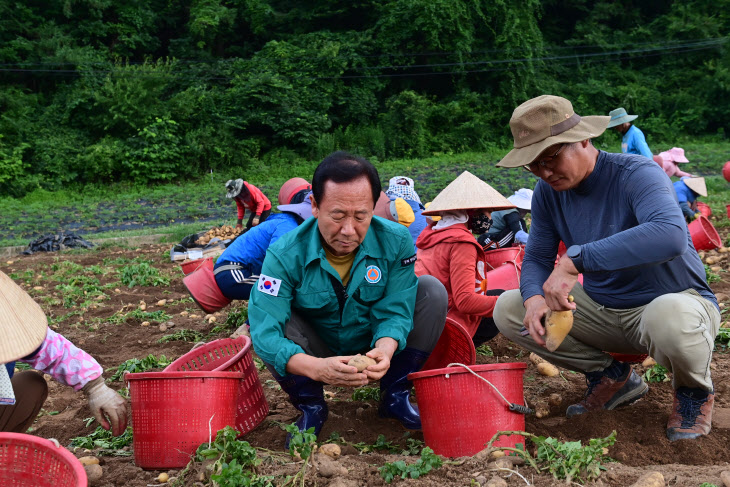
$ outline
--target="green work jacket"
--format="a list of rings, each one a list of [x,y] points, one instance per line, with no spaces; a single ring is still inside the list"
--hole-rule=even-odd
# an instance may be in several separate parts
[[[252,341],[255,351],[264,361],[273,365],[279,374],[286,375],[286,366],[292,355],[305,352],[301,347],[285,337],[285,327],[293,310],[310,324],[336,356],[367,352],[381,337],[390,337],[396,340],[401,351],[405,346],[407,337],[412,329],[417,287],[417,278],[414,272],[415,258],[411,236],[404,226],[374,216],[363,241],[356,251],[349,281],[339,299],[332,278],[342,287],[339,275],[326,259],[316,219],[308,219],[295,230],[288,233],[268,249],[259,280],[251,293],[248,310]]]

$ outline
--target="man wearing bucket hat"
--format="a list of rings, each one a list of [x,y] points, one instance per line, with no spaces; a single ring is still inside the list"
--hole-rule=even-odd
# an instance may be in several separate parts
[[[698,208],[697,199],[698,196],[707,196],[707,191],[705,181],[703,177],[682,177],[681,180],[673,183],[679,205],[686,220],[690,222],[696,218],[700,213]]]
[[[588,387],[583,400],[566,408],[569,417],[597,410],[609,410],[642,398],[649,388],[629,365],[614,360],[607,352],[650,355],[672,372],[675,397],[666,432],[670,440],[694,438],[710,433],[714,394],[710,368],[714,340],[721,321],[716,299],[706,282],[704,267],[694,248],[670,181],[656,163],[643,157],[627,154],[612,154],[596,150],[589,140],[600,135],[608,125],[609,117],[580,117],[565,98],[545,95],[528,101],[516,108],[510,121],[515,148],[497,164],[503,167],[524,167],[539,177],[532,200],[532,226],[523,264],[520,291],[508,291],[499,298],[494,315],[499,330],[517,344],[564,368],[585,373]],[[542,320],[549,310],[575,310],[573,328],[554,353],[546,350]],[[567,252],[554,264],[560,240],[568,246]],[[583,272],[583,286],[576,281]]]
[[[689,162],[685,155],[684,150],[681,148],[675,147],[667,151],[661,152],[654,160],[658,162],[668,176],[670,177],[674,176],[679,177],[692,177],[691,174],[679,169],[679,163],[687,163]]]
[[[439,222],[429,224],[417,240],[418,253],[415,268],[416,276],[432,275],[444,284],[448,297],[448,316],[462,325],[477,346],[493,338],[499,333],[492,317],[497,298],[502,291],[487,292],[486,264],[484,252],[471,233],[484,233],[491,223],[489,215],[492,210],[512,209],[514,205],[484,181],[465,171],[436,196],[426,212],[427,215],[441,215]]]
[[[111,429],[115,437],[125,432],[127,420],[126,402],[121,396],[106,385],[102,376],[103,369],[94,358],[48,327],[46,317],[38,304],[5,274],[0,271],[0,432],[26,432],[37,416],[48,394],[48,387],[42,375],[32,371],[15,372],[15,362],[20,361],[43,373],[48,374],[60,383],[73,387],[76,391],[81,390],[87,395],[89,406],[97,421],[106,429]]]
[[[240,178],[235,180],[228,180],[225,185],[226,193],[226,198],[233,198],[236,203],[238,215],[237,223],[235,228],[240,231],[244,228],[242,223],[247,208],[250,213],[249,219],[246,226],[246,230],[251,228],[266,220],[270,214],[272,205],[270,201],[259,188]]]
[[[421,429],[419,412],[409,401],[412,384],[406,377],[421,368],[438,340],[445,322],[447,299],[443,285],[430,275],[418,279],[413,272],[415,258],[411,236],[403,226],[372,215],[376,200],[381,192],[379,176],[374,166],[366,160],[340,151],[329,155],[318,165],[313,177],[312,218],[269,247],[258,283],[251,294],[249,314],[253,347],[302,415],[296,422],[300,432],[311,427],[318,434],[329,414],[324,397],[323,385],[358,387],[379,379],[381,392],[380,416],[397,419],[408,429]],[[361,372],[346,363],[358,352],[375,361]]]
[[[424,207],[414,187],[414,181],[410,178],[403,176],[395,176],[389,180],[389,187],[384,193],[394,202],[397,198],[401,198],[411,208],[413,215],[413,221],[407,227],[411,235],[415,245],[416,240],[427,224],[426,217],[422,215]],[[408,211],[400,211],[404,214]]]
[[[258,280],[267,249],[281,237],[312,216],[311,207],[311,185],[303,178],[293,178],[284,183],[279,193],[277,209],[283,213],[272,215],[266,220],[237,238],[219,257],[214,268],[215,281],[223,295],[229,299],[248,300],[253,286]]]
[[[527,225],[524,218],[530,211],[533,191],[522,187],[507,199],[517,208],[492,212],[491,216],[492,220],[492,224],[488,231],[477,238],[477,240],[485,250],[501,248],[510,246],[515,242],[523,245],[527,244],[529,236],[527,232]]]
[[[653,160],[653,155],[647,143],[643,132],[630,122],[637,118],[637,115],[628,115],[624,108],[617,108],[609,113],[610,119],[607,128],[613,128],[622,135],[622,153],[642,155]]]

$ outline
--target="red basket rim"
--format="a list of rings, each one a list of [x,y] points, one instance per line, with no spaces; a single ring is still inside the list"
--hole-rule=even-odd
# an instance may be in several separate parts
[[[242,338],[244,342],[243,348],[234,354],[214,370],[225,370],[238,361],[249,351],[252,345],[251,339],[247,336],[243,335],[236,338],[224,338],[215,340],[193,349],[183,355],[174,361],[163,370],[166,371],[178,371],[181,365],[185,364],[190,360],[198,357],[202,354],[212,349],[218,349],[222,342],[230,341],[234,343]]]
[[[195,379],[214,378],[241,379],[245,376],[243,372],[232,371],[228,372],[208,371],[162,371],[158,372],[147,372],[129,373],[124,376],[125,381],[149,379],[184,379],[193,378]]]
[[[77,457],[63,446],[58,446],[50,440],[32,435],[22,433],[0,432],[0,444],[5,440],[10,440],[14,442],[29,444],[39,449],[52,452],[52,454],[60,456],[72,469],[77,478],[79,486],[87,486],[88,480],[85,469]]]
[[[409,380],[419,379],[450,374],[458,374],[462,373],[471,374],[468,370],[463,367],[457,366],[438,369],[427,370],[413,373],[408,375]],[[475,372],[491,371],[508,370],[527,369],[527,364],[523,362],[509,362],[507,363],[473,365],[468,367]]]

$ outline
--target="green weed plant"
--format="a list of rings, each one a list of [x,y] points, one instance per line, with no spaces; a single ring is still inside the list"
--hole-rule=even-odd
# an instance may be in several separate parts
[[[171,364],[173,360],[167,359],[166,355],[160,355],[159,358],[151,354],[142,359],[133,358],[125,361],[118,366],[115,372],[107,381],[108,383],[119,381],[123,376],[125,372],[135,373],[161,369]]]
[[[435,455],[431,448],[425,447],[421,452],[420,458],[414,463],[408,464],[402,460],[391,463],[386,463],[378,469],[381,476],[386,483],[391,483],[395,478],[399,477],[403,479],[411,478],[412,479],[417,479],[434,469],[438,469],[443,465],[443,461],[439,456]]]

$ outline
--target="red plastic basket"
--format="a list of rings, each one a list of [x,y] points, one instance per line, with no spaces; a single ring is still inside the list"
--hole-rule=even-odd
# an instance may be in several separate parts
[[[697,201],[698,211],[704,216],[709,219],[712,214],[712,210],[711,210],[710,206],[705,203]]]
[[[125,374],[125,381],[129,384],[133,427],[133,441],[135,464],[144,469],[183,468],[201,444],[214,437],[217,431],[227,426],[234,426],[236,418],[236,403],[240,381],[244,375],[240,372],[170,372],[163,371]]]
[[[476,358],[476,351],[471,337],[464,327],[458,322],[452,318],[447,316],[444,329],[434,349],[421,370],[439,369],[445,367],[450,363],[458,362],[467,365],[475,364]]]
[[[19,433],[0,433],[0,484],[4,487],[86,487],[88,483],[86,473],[81,463],[72,453],[49,440],[30,435]]]
[[[199,268],[204,266],[209,268],[212,271],[214,268],[214,263],[212,257],[198,259],[185,261],[180,264],[181,269],[186,276]]]
[[[449,457],[471,456],[482,450],[497,431],[525,431],[525,415],[510,410],[508,406],[492,387],[463,367],[456,367],[410,373],[408,377],[414,383],[420,414],[425,443],[437,454]],[[523,374],[527,367],[526,363],[500,363],[496,364],[474,365],[469,367],[473,372],[487,380],[496,387],[509,403],[524,405]],[[515,447],[518,442],[524,444],[524,437],[517,435],[501,436],[495,443],[496,446]]]
[[[696,250],[711,250],[716,248],[722,246],[722,241],[717,231],[709,220],[705,216],[700,215],[688,225],[693,244]]]
[[[227,338],[216,340],[194,349],[177,359],[163,370],[168,371],[235,371],[244,373],[239,385],[236,421],[236,428],[242,436],[254,429],[268,416],[269,406],[266,400],[251,353],[251,339],[245,335],[235,339]]]
[[[485,262],[489,271],[495,269],[506,263],[521,263],[524,257],[524,247],[520,246],[516,246],[512,247],[508,247],[490,250],[485,252]]]

